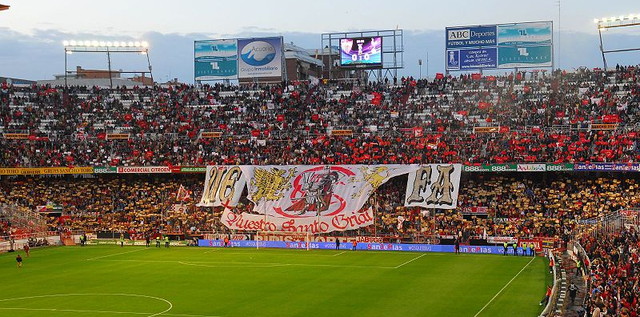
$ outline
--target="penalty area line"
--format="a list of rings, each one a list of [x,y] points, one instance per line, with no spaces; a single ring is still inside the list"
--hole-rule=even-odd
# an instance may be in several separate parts
[[[104,256],[100,256],[92,258],[86,259],[88,261],[94,260],[101,259],[114,256],[126,254],[143,251],[147,250],[145,249],[137,249],[139,250],[135,250],[124,252],[113,254],[106,255]]]
[[[416,257],[401,264],[393,268],[397,269],[416,260],[425,256],[427,254],[423,254],[421,255]]]
[[[492,301],[500,295],[523,271],[532,263],[535,258],[536,257],[532,257],[532,258],[520,271],[497,292],[476,314],[472,317],[477,317],[484,309],[490,305]]]

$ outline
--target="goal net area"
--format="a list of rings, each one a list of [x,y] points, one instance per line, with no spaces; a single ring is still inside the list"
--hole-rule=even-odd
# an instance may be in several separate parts
[[[298,232],[276,231],[257,231],[255,237],[257,249],[264,248],[288,248],[309,250],[312,239],[312,234],[308,232]]]

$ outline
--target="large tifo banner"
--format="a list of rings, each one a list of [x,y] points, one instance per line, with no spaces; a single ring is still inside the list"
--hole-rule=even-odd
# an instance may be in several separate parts
[[[522,67],[552,67],[552,60],[553,30],[551,21],[543,21],[539,22],[532,22],[490,25],[446,27],[446,70],[496,69]]]
[[[429,208],[454,209],[457,205],[457,200],[462,167],[458,164],[432,164],[428,165],[285,165],[261,166],[246,165],[232,166],[208,166],[203,193],[199,206],[225,206],[221,221],[229,228],[239,230],[275,230],[316,233],[349,230],[373,224],[374,217],[372,208],[363,208],[373,192],[379,187],[393,177],[408,174],[406,206],[418,206]],[[254,203],[253,213],[243,212],[234,212],[233,208],[237,206],[246,185],[247,191],[247,198]]]
[[[237,77],[237,62],[238,58],[237,51],[237,40],[233,39],[227,40],[216,40],[194,41],[194,70],[195,80],[212,80],[229,79]]]
[[[244,78],[269,77],[281,77],[283,73],[283,64],[284,58],[283,41],[283,37],[272,37],[268,38],[263,38],[241,39],[237,39],[238,47],[238,78]]]

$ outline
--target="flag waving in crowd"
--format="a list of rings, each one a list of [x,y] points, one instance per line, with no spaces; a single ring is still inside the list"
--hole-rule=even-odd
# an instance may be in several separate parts
[[[188,190],[182,185],[181,184],[176,194],[176,201],[179,202],[185,202],[191,200],[191,191]]]

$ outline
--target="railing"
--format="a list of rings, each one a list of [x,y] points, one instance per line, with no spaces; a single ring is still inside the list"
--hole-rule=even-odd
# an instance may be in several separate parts
[[[552,270],[553,272],[553,285],[551,294],[549,298],[545,307],[540,315],[540,317],[548,316],[555,305],[557,301],[558,291],[559,285],[558,280],[558,272],[559,264],[553,252],[550,252],[549,255],[550,261],[551,259],[555,262]]]

